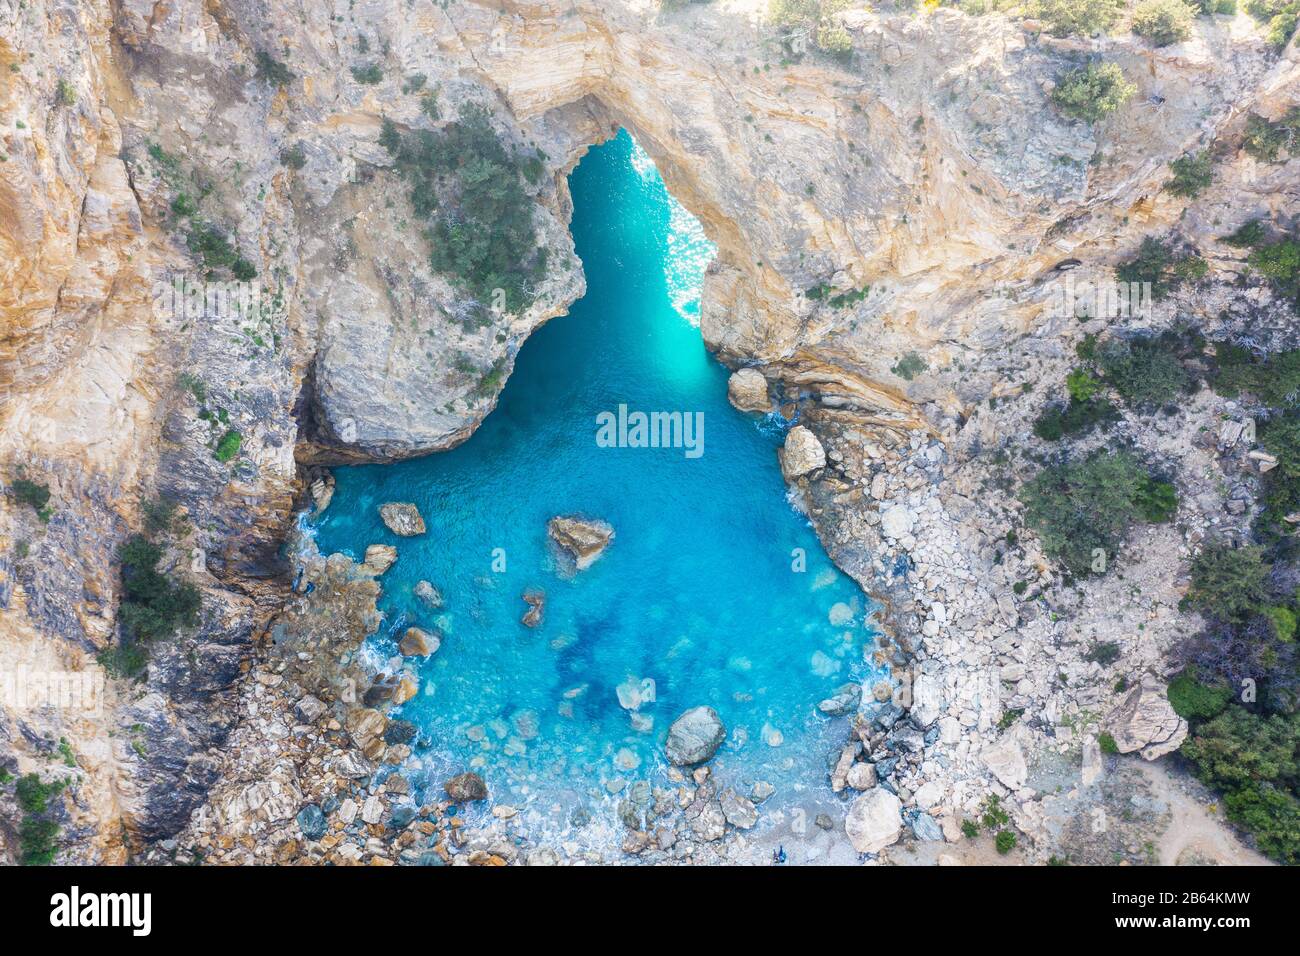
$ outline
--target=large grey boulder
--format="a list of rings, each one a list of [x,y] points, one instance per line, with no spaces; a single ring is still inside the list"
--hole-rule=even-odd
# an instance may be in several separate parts
[[[573,560],[577,570],[584,570],[597,560],[608,546],[615,534],[613,527],[604,521],[579,518],[575,516],[557,516],[549,521],[547,526],[549,538]]]
[[[878,787],[859,795],[850,806],[845,820],[845,831],[858,853],[874,853],[898,841],[901,831],[901,802],[896,795],[882,788]]]
[[[701,763],[712,758],[726,737],[726,729],[716,711],[709,706],[699,706],[686,711],[677,718],[670,727],[665,747],[668,760],[679,767]]]
[[[1179,717],[1167,699],[1165,686],[1149,677],[1144,677],[1107,716],[1104,723],[1121,753],[1139,752],[1144,759],[1153,760],[1178,748],[1185,739],[1188,729],[1186,721]]]
[[[767,412],[771,406],[766,379],[757,369],[745,368],[732,373],[728,381],[728,399],[736,409],[746,412]]]
[[[826,458],[824,448],[814,434],[806,427],[797,425],[787,433],[784,445],[779,455],[783,474],[788,481],[819,469],[826,465]]]
[[[391,502],[380,506],[380,513],[383,523],[395,534],[405,537],[417,536],[426,533],[426,526],[416,505],[408,502]]]

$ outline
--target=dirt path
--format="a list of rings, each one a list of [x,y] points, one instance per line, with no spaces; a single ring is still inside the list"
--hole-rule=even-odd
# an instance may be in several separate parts
[[[1140,769],[1150,784],[1152,795],[1168,803],[1173,821],[1155,845],[1161,865],[1190,864],[1238,865],[1274,865],[1271,861],[1256,851],[1245,846],[1219,816],[1211,813],[1203,802],[1189,791],[1200,788],[1195,782],[1170,771],[1161,763],[1152,764],[1140,762]]]

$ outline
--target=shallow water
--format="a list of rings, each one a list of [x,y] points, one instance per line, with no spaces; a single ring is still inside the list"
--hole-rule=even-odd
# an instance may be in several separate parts
[[[865,596],[827,558],[810,527],[788,502],[775,453],[787,423],[739,414],[726,401],[727,372],[707,353],[695,324],[700,280],[713,251],[696,222],[668,196],[652,164],[625,133],[589,153],[570,177],[575,206],[573,231],[588,281],[588,295],[527,340],[496,409],[468,441],[452,451],[394,465],[339,468],[333,503],[315,530],[320,549],[361,556],[369,543],[394,544],[399,562],[381,578],[386,625],[370,644],[381,660],[393,658],[396,639],[409,624],[443,632],[442,649],[419,667],[421,693],[399,711],[423,730],[416,776],[433,782],[470,767],[481,771],[497,799],[527,806],[535,822],[566,829],[578,804],[599,815],[621,786],[664,773],[663,744],[670,721],[687,708],[705,703],[718,709],[730,733],[717,762],[721,774],[745,784],[763,778],[786,794],[826,789],[827,752],[845,737],[815,707],[845,681],[869,679],[861,649],[870,636]],[[599,447],[596,415],[629,410],[703,412],[703,454],[691,458],[685,448]],[[576,513],[606,520],[617,531],[612,545],[591,568],[572,575],[547,545],[546,524],[551,516]],[[398,538],[382,526],[377,507],[387,501],[415,501],[429,529],[421,538]],[[534,630],[521,625],[523,591],[535,588],[547,594],[543,622]],[[432,582],[445,597],[441,610],[426,609],[411,592],[421,578]],[[630,710],[632,686],[646,699]]]

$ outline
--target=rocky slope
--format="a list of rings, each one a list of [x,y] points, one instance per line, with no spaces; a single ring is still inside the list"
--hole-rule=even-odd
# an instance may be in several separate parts
[[[1041,745],[1027,723],[1010,746],[996,727],[1006,709],[1022,709],[1044,728],[1111,705],[1106,694],[1047,685],[1086,666],[1060,649],[1060,630],[1006,590],[1015,575],[1047,572],[1031,548],[992,568],[1007,501],[983,491],[980,451],[1025,420],[973,411],[1061,364],[1078,330],[1044,308],[1062,259],[1110,266],[1149,233],[1175,228],[1228,276],[1242,257],[1215,239],[1260,213],[1293,218],[1299,202],[1295,160],[1263,166],[1238,150],[1247,114],[1276,118],[1297,102],[1297,50],[1273,53],[1248,17],[1199,19],[1191,40],[1159,50],[1128,34],[1085,41],[1050,39],[1026,21],[940,9],[926,14],[844,13],[853,60],[784,52],[752,0],[726,0],[667,13],[639,0],[361,1],[344,11],[232,0],[5,2],[0,13],[0,449],[6,482],[21,472],[51,487],[49,522],[0,495],[0,649],[6,671],[84,672],[115,639],[120,583],[114,553],[158,494],[180,504],[186,523],[169,541],[166,564],[203,589],[201,625],[156,651],[143,681],[108,680],[102,708],[7,707],[0,721],[0,763],[15,772],[55,772],[61,741],[76,755],[64,808],[69,860],[116,860],[181,830],[218,780],[222,818],[257,766],[247,750],[285,738],[251,720],[260,696],[287,678],[305,693],[311,682],[276,670],[273,635],[292,582],[280,551],[313,468],[337,460],[385,460],[442,449],[464,439],[491,408],[522,340],[584,291],[568,232],[565,176],[588,146],[627,126],[720,250],[705,280],[701,332],[727,363],[757,367],[821,439],[830,462],[795,482],[837,562],[890,605],[895,663],[910,676],[915,735],[897,778],[906,809],[950,820],[997,789],[1035,805],[1015,754]],[[450,276],[430,270],[419,218],[381,140],[385,118],[402,130],[445,129],[468,103],[487,107],[502,142],[543,158],[543,172],[526,187],[548,266],[526,309],[482,310]],[[1061,117],[1047,99],[1057,74],[1097,50],[1119,63],[1138,91],[1114,117],[1093,127]],[[1080,597],[1080,633],[1120,626],[1105,607],[1170,619],[1185,553],[1168,541],[1152,562],[1157,605],[1108,604],[1110,583]],[[174,301],[165,290],[233,276],[204,262],[201,227],[219,232],[257,278],[234,290],[258,307]],[[1207,146],[1222,156],[1213,189],[1191,205],[1160,190],[1174,158]],[[1166,641],[1134,638],[1141,666],[1159,676]],[[885,743],[881,726],[865,727],[849,761]],[[259,803],[283,827],[298,810],[286,799]],[[1207,319],[1218,312],[1209,294],[1184,304]],[[903,551],[915,570],[891,573]]]

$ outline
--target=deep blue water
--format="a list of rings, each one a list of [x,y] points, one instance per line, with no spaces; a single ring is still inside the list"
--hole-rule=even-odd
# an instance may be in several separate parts
[[[717,762],[720,771],[746,783],[763,778],[788,791],[826,786],[826,752],[845,736],[816,711],[816,703],[849,679],[864,679],[865,599],[858,587],[834,568],[809,526],[788,502],[775,454],[786,423],[737,413],[726,401],[727,372],[707,353],[695,324],[700,279],[713,251],[694,220],[670,198],[653,166],[625,133],[589,153],[570,177],[575,210],[572,228],[588,282],[588,295],[528,339],[495,410],[467,442],[451,451],[397,464],[339,468],[333,502],[316,529],[321,552],[345,551],[359,558],[369,543],[394,544],[400,560],[381,578],[386,625],[371,646],[380,659],[392,660],[396,638],[411,623],[443,633],[442,649],[420,667],[421,694],[399,711],[423,729],[427,742],[414,757],[432,781],[473,766],[485,776],[494,795],[564,819],[577,802],[597,811],[617,785],[663,773],[662,744],[671,721],[686,708],[709,703],[723,716],[730,735]],[[703,455],[690,459],[681,448],[598,448],[596,416],[622,404],[632,410],[703,412]],[[613,544],[591,568],[567,577],[547,545],[546,520],[570,512],[605,519],[617,530]],[[399,538],[383,528],[377,507],[391,500],[417,502],[429,528],[422,538]],[[544,621],[535,631],[522,626],[522,592],[532,587],[546,592]],[[653,681],[655,699],[633,711],[621,706],[617,687]],[[420,578],[437,585],[446,602],[439,612],[424,608],[411,593]],[[801,550],[807,566],[794,570]]]

